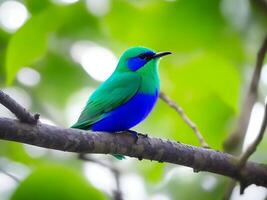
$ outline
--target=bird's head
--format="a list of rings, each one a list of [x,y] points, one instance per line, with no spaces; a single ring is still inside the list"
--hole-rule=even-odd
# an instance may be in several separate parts
[[[159,58],[163,57],[163,56],[171,54],[171,52],[164,52],[156,53],[152,50],[144,47],[134,47],[127,49],[123,54],[120,59],[119,62],[117,69],[121,71],[137,71],[137,72],[142,69],[149,68],[155,68],[157,65]]]

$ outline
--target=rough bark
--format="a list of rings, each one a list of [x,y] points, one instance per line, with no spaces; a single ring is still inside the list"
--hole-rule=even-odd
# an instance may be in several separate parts
[[[134,139],[129,133],[112,134],[104,133],[93,133],[89,131],[85,131],[74,129],[57,127],[39,123],[35,125],[20,122],[14,119],[0,118],[0,139],[30,144],[41,147],[71,152],[84,153],[117,154],[121,154],[140,159],[145,159],[182,165],[190,167],[196,172],[201,171],[206,171],[230,177],[235,179],[246,185],[252,184],[267,187],[267,165],[260,164],[252,162],[247,162],[240,172],[237,158],[228,154],[213,150],[182,144],[178,142],[165,140],[158,138],[144,137],[140,137],[135,144]]]

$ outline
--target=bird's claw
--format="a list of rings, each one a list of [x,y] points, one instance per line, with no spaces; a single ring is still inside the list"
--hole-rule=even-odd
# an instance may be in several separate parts
[[[128,130],[128,132],[134,137],[134,141],[136,144],[140,136],[144,137],[145,138],[149,137],[148,136],[147,134],[138,133],[138,132],[132,130]]]
[[[148,134],[146,134],[138,133],[138,136],[143,136],[141,137],[147,138],[148,136]]]
[[[134,141],[136,144],[138,140],[138,136],[139,137],[137,132],[132,130],[128,130],[128,131],[134,139]]]

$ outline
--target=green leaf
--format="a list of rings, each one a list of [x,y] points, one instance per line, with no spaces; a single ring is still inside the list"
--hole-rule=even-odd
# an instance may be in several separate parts
[[[167,193],[172,199],[176,199],[187,200],[191,199],[206,200],[206,199],[219,200],[223,197],[227,184],[226,178],[214,175],[210,175],[206,173],[200,174],[193,174],[193,172],[190,173],[188,168],[179,168],[182,169],[186,169],[184,172],[178,168],[177,172],[172,174],[172,176],[170,176],[168,181],[163,189],[163,191]]]
[[[36,161],[35,160],[29,156],[26,152],[24,146],[23,148],[23,144],[13,142],[5,141],[1,141],[0,144],[0,156],[3,157],[8,157],[9,159],[17,162],[29,164],[29,163],[32,164]]]
[[[142,160],[142,162],[137,162],[136,164],[138,169],[141,174],[143,178],[144,177],[146,181],[153,183],[156,183],[160,181],[163,177],[165,164],[164,163],[154,162],[146,160]]]
[[[240,82],[240,78],[235,66],[222,57],[211,53],[198,53],[198,54],[190,56],[182,62],[168,63],[168,68],[162,61],[161,66],[161,76],[162,90],[183,108],[185,112],[189,117],[198,127],[205,138],[212,148],[221,149],[221,145],[226,135],[230,131],[229,121],[233,119],[238,111],[238,101]],[[194,145],[200,145],[192,129],[182,120],[180,115],[166,104],[159,100],[156,107],[149,117],[143,124],[146,133],[152,133],[158,136]]]
[[[26,200],[57,200],[61,199],[68,200],[78,200],[93,199],[102,200],[107,199],[101,192],[94,188],[85,180],[83,176],[76,171],[70,168],[64,166],[50,165],[46,165],[36,169],[28,178],[21,183],[12,196],[10,200]]]
[[[55,10],[48,10],[43,13],[35,17],[33,17],[20,29],[12,36],[9,42],[6,58],[6,66],[7,80],[7,84],[11,84],[17,72],[21,67],[26,66],[31,64],[39,58],[45,53],[47,49],[48,33],[55,27],[58,22],[57,14],[55,14]],[[47,19],[51,17],[54,18],[50,23]],[[45,28],[50,26],[50,30]]]
[[[188,95],[194,95],[194,98],[201,98],[207,95],[213,94],[217,96],[235,111],[237,111],[238,99],[239,95],[240,79],[239,74],[237,70],[235,65],[223,57],[210,52],[203,52],[194,54],[182,63],[178,63],[170,69],[163,71],[168,78],[172,80],[172,84],[175,84],[171,88],[173,93],[178,93],[183,97],[185,101],[189,101],[189,97],[192,101],[194,99]],[[170,70],[174,72],[170,74]]]
[[[242,59],[243,55],[239,38],[237,33],[230,31],[230,27],[224,19],[221,13],[220,0],[205,0],[201,1],[191,0],[181,0],[172,2],[164,1],[135,2],[131,1],[118,0],[113,2],[111,11],[104,19],[105,25],[112,39],[116,38],[118,41],[123,42],[125,46],[142,45],[159,50],[171,50],[176,54],[208,49],[224,55],[236,61]]]
[[[35,1],[37,0],[24,0],[25,3],[30,12],[34,14],[39,12],[43,10],[52,4],[53,3],[49,0]]]
[[[67,29],[67,24],[74,24],[81,19],[81,16],[88,16],[84,18],[95,27],[95,22],[89,14],[85,15],[86,11],[84,4],[78,3],[73,5],[67,6],[51,6],[34,16],[21,28],[12,36],[9,42],[6,58],[6,63],[7,83],[11,84],[17,72],[21,67],[31,65],[39,59],[46,53],[48,46],[48,42],[49,34],[58,30],[62,27]],[[92,20],[88,20],[89,17]]]
[[[40,73],[42,77],[42,79],[38,87],[34,89],[33,94],[37,98],[37,102],[43,103],[44,99],[46,103],[50,103],[58,108],[63,109],[65,108],[66,102],[71,95],[75,92],[82,88],[87,86],[92,85],[92,80],[87,74],[81,67],[62,56],[52,53],[48,53],[44,60],[36,65],[36,67]]]

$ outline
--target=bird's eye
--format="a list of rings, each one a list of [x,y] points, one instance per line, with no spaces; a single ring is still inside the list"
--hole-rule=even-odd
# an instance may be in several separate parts
[[[149,60],[150,58],[150,56],[146,54],[142,54],[138,56],[138,57],[142,59]]]

